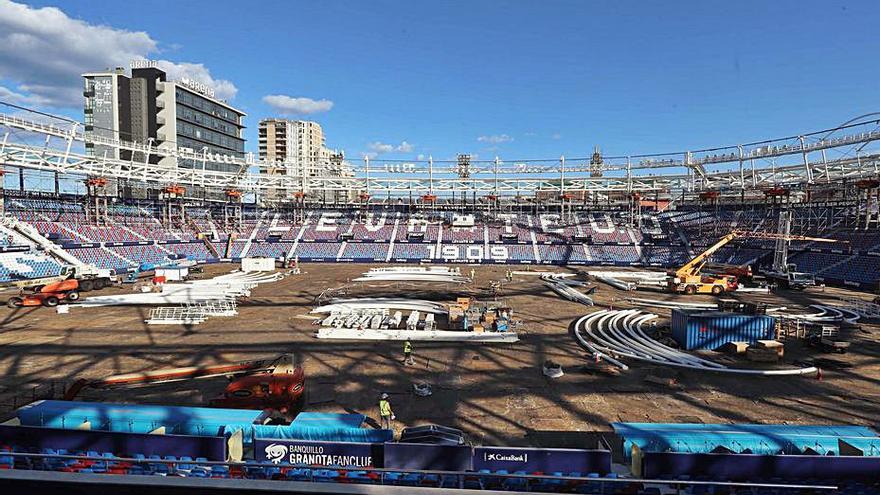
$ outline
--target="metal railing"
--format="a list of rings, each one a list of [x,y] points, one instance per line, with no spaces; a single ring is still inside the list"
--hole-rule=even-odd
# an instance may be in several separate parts
[[[626,488],[660,487],[683,494],[696,487],[727,489],[727,493],[751,493],[757,489],[772,489],[777,494],[817,493],[832,492],[839,489],[838,485],[781,483],[728,482],[572,476],[556,474],[519,474],[460,471],[423,470],[357,467],[353,468],[326,466],[318,467],[306,465],[245,462],[167,459],[139,459],[135,458],[6,452],[0,451],[0,465],[9,463],[1,461],[6,457],[28,460],[84,461],[86,466],[105,465],[96,472],[126,469],[134,466],[147,467],[162,465],[169,470],[165,474],[190,475],[194,470],[203,469],[205,477],[243,479],[271,479],[280,481],[331,482],[354,484],[369,484],[486,490],[533,491],[547,491],[570,492],[573,487],[583,486],[589,490],[577,493],[610,494]],[[14,469],[33,469],[33,467],[21,467],[15,462]],[[226,468],[214,470],[213,466],[221,466]],[[289,476],[287,472],[295,472],[296,476]],[[348,477],[353,473],[358,473],[357,477]],[[145,470],[142,475],[153,475]]]

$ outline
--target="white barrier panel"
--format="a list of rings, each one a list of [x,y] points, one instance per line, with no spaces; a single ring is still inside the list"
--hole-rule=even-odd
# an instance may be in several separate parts
[[[243,258],[241,261],[241,268],[243,272],[258,272],[273,271],[275,268],[275,259],[273,258],[259,257],[261,258]]]
[[[156,277],[165,277],[165,281],[180,281],[184,280],[188,276],[189,268],[187,267],[169,267],[167,268],[156,268],[155,273]]]

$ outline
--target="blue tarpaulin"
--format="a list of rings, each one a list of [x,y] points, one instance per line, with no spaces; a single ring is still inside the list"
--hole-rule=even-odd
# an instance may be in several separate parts
[[[391,440],[393,436],[392,430],[381,430],[361,428],[366,416],[361,414],[349,414],[300,412],[290,425],[256,425],[251,422],[245,423],[231,423],[224,425],[223,431],[227,436],[238,430],[242,430],[243,440],[246,444],[250,444],[254,438],[318,441],[333,442],[352,442],[379,443]]]
[[[148,433],[160,427],[165,427],[168,434],[211,436],[219,435],[223,430],[224,425],[231,423],[239,423],[252,424],[263,412],[259,410],[225,409],[193,407],[120,404],[45,400],[22,407],[16,413],[22,425],[68,429],[77,429],[85,422],[89,422],[91,430],[137,433]]]
[[[300,412],[292,422],[290,426],[301,427],[312,427],[333,429],[354,428],[360,428],[366,418],[364,414],[348,414],[330,413],[308,412]]]
[[[277,425],[254,425],[253,430],[256,438],[277,439],[292,439],[316,441],[345,442],[380,443],[393,440],[393,430],[358,428],[332,428],[310,427],[299,427],[292,424],[289,426]]]
[[[721,448],[737,453],[746,453],[771,455],[784,454],[792,455],[805,453],[811,450],[823,455],[840,455],[838,440],[842,440],[864,451],[866,455],[880,455],[880,435],[871,428],[851,425],[770,425],[748,424],[694,424],[612,423],[615,432],[623,438],[623,455],[629,459],[634,444],[645,452],[711,453]]]

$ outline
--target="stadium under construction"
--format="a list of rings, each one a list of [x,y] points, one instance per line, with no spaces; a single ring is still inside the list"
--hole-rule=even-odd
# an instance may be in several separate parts
[[[608,156],[597,148],[586,156],[534,160],[457,158],[410,161],[326,157],[325,174],[261,159],[116,140],[87,132],[87,125],[9,105],[0,116],[0,165],[4,179],[0,233],[0,281],[8,307],[0,320],[0,405],[0,478],[26,486],[99,486],[154,493],[188,490],[348,493],[482,490],[587,493],[875,493],[880,466],[878,330],[880,265],[880,123],[874,113],[824,130],[704,150]]]

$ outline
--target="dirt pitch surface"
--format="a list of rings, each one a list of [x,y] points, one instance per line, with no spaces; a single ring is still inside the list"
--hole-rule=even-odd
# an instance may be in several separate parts
[[[147,326],[148,307],[71,308],[69,315],[45,308],[0,309],[0,405],[5,415],[35,397],[55,395],[77,378],[95,379],[122,373],[268,358],[284,353],[294,354],[307,373],[308,411],[359,412],[377,420],[377,395],[388,391],[397,417],[396,428],[429,423],[458,427],[469,433],[476,444],[581,446],[577,432],[604,431],[612,421],[665,422],[827,423],[873,425],[880,416],[880,349],[877,326],[865,324],[852,335],[850,351],[843,355],[821,353],[792,338],[786,342],[784,366],[802,366],[823,359],[823,377],[746,377],[668,368],[630,361],[630,370],[616,374],[594,365],[569,332],[572,321],[583,315],[605,307],[626,308],[629,294],[600,283],[593,308],[562,300],[534,275],[518,275],[503,288],[502,297],[514,310],[514,320],[521,320],[521,341],[515,344],[415,343],[416,366],[402,365],[402,344],[320,340],[313,336],[317,327],[308,315],[320,295],[329,288],[334,295],[411,297],[450,301],[463,294],[490,299],[489,282],[504,280],[506,270],[528,270],[521,266],[475,266],[476,282],[465,286],[352,284],[347,281],[368,270],[369,264],[303,264],[303,273],[255,289],[249,299],[240,301],[238,317],[214,318],[196,326]],[[159,404],[202,405],[221,392],[227,381],[220,378],[116,390],[84,390],[81,400]],[[812,302],[835,301],[840,297],[872,297],[837,289],[768,295],[741,294],[736,298],[804,309]],[[712,297],[639,292],[636,297],[712,302]],[[565,367],[565,376],[551,380],[541,374],[541,364],[549,358]],[[755,363],[712,352],[713,358],[738,367],[758,367]],[[434,395],[424,398],[412,394],[413,383],[430,382]],[[202,278],[231,271],[232,265],[206,266]],[[560,272],[578,272],[586,268],[532,267]],[[107,289],[101,293],[130,293],[129,287]],[[667,321],[670,310],[653,309]]]

